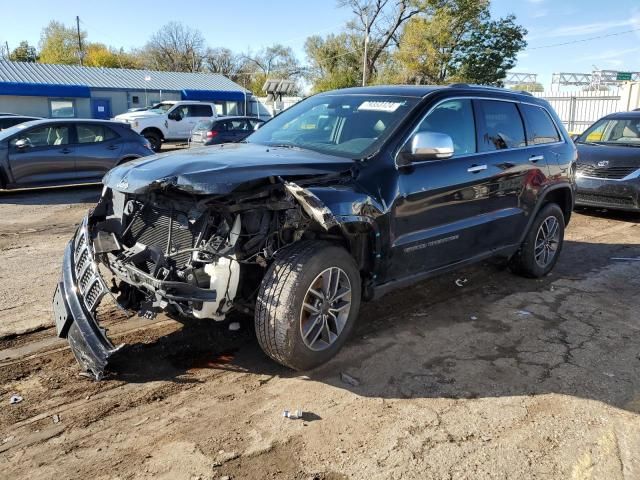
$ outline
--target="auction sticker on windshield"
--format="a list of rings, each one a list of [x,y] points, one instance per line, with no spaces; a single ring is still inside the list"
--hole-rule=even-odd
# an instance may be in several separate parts
[[[404,102],[375,101],[364,101],[358,108],[359,111],[372,111],[391,112],[395,112],[398,108],[404,104]]]

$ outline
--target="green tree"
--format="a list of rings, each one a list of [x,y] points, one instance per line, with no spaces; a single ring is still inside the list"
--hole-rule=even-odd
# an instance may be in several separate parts
[[[317,36],[309,37],[305,43],[305,50],[309,65],[306,75],[307,79],[312,83],[314,92],[320,92],[333,89],[350,87],[360,85],[362,77],[362,46],[360,36],[346,33],[336,35],[329,35],[324,38]]]
[[[516,24],[514,15],[510,15],[505,18],[494,20],[484,19],[477,28],[464,38],[453,59],[455,76],[462,81],[481,84],[503,86],[503,81],[506,76],[507,71],[515,66],[517,54],[526,46],[525,36],[527,32],[524,28]]]
[[[27,41],[21,41],[18,47],[15,48],[9,55],[9,60],[19,62],[36,62],[38,59],[38,55],[35,47],[30,45]]]
[[[515,17],[511,16],[496,20],[491,19],[488,0],[428,0],[422,14],[409,20],[403,30],[395,56],[398,63],[399,80],[407,83],[440,84],[455,81],[496,85],[501,85],[507,70],[514,65],[517,53],[527,45],[524,39],[527,30],[515,23]]]
[[[413,18],[407,23],[400,36],[399,47],[396,56],[400,69],[401,81],[409,83],[418,83],[441,84],[449,79],[454,68],[454,60],[456,53],[461,47],[466,36],[477,28],[483,16],[488,15],[489,0],[430,0],[424,3],[424,9],[422,14]]]
[[[81,54],[85,54],[79,50],[77,33],[76,29],[66,26],[60,22],[52,21],[42,30],[40,44],[40,56],[39,60],[41,63],[64,64],[79,64]],[[86,42],[86,32],[81,30],[80,34],[83,44]]]

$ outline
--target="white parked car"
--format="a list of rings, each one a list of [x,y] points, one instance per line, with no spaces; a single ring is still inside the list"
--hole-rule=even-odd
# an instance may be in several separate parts
[[[163,141],[186,141],[190,138],[191,132],[198,122],[202,120],[213,119],[217,117],[215,104],[196,101],[163,101],[147,109],[124,113],[116,116],[113,120],[130,124],[132,129],[145,137],[151,144],[154,151],[159,152]]]

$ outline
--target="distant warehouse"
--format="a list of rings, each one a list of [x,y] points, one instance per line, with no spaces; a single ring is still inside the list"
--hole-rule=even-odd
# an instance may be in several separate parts
[[[216,103],[219,115],[235,115],[247,113],[253,116],[265,112],[264,107],[254,98],[250,92],[221,74],[171,72],[45,64],[21,62],[0,61],[0,112],[57,118],[88,118],[107,119],[133,108],[142,108],[164,100],[198,100]]]

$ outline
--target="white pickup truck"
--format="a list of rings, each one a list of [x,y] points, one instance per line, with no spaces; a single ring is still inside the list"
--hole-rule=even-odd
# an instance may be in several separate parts
[[[132,129],[145,137],[151,144],[154,151],[159,152],[163,141],[187,141],[194,127],[200,120],[213,119],[217,117],[215,104],[196,101],[163,101],[147,109],[137,111],[127,112],[116,116],[113,120],[130,124]]]

